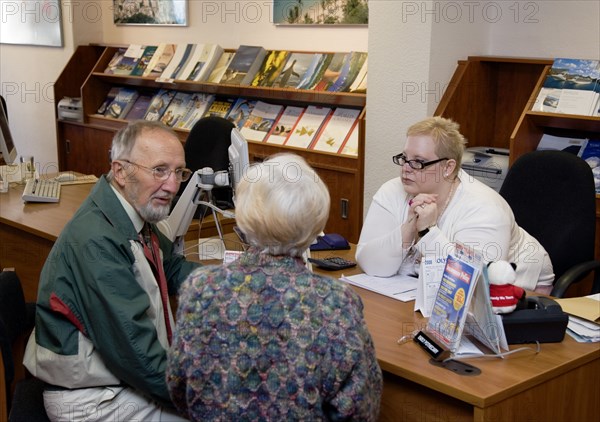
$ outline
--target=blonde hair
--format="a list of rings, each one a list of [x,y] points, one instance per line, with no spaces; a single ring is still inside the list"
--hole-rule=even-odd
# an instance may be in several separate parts
[[[442,157],[456,160],[456,167],[453,173],[457,173],[461,167],[463,153],[467,142],[463,135],[459,131],[459,124],[450,119],[445,118],[438,116],[434,116],[416,123],[409,127],[407,131],[407,136],[428,135],[433,139],[436,145],[435,150],[438,157]]]
[[[272,255],[282,255],[301,256],[324,228],[329,215],[330,199],[327,187],[317,174],[302,157],[289,153],[274,155],[261,163],[250,166],[236,189],[235,202],[237,224],[251,244]]]

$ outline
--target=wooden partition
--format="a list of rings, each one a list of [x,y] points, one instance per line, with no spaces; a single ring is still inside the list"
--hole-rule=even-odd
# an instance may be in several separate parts
[[[485,56],[474,56],[459,61],[455,72],[434,114],[450,118],[460,123],[461,131],[468,141],[467,147],[487,146],[510,149],[510,165],[523,154],[535,150],[544,133],[560,136],[583,137],[598,137],[600,133],[600,117],[537,112],[531,110],[554,59],[545,58],[524,58]],[[596,195],[597,220],[596,229],[596,259],[600,259],[600,196]],[[569,294],[587,294],[589,282],[570,290]]]

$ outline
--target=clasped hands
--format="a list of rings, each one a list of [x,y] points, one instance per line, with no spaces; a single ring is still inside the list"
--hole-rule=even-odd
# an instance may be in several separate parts
[[[402,234],[410,236],[403,236],[405,240],[409,240],[407,237],[414,239],[416,233],[433,226],[437,223],[438,213],[437,194],[430,194],[420,193],[410,200],[409,203],[410,208],[408,221],[402,226]]]

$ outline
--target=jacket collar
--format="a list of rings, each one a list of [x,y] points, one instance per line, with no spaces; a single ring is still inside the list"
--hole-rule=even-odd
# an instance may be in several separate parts
[[[137,239],[139,231],[143,225],[143,221],[139,215],[127,201],[111,186],[110,182],[106,179],[106,175],[103,175],[96,184],[90,194],[89,198],[98,208],[112,225],[132,240]],[[125,210],[127,206],[130,210]]]

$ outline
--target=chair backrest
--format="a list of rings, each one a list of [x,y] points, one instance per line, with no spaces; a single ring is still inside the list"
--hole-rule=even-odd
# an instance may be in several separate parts
[[[43,399],[44,382],[34,377],[27,377],[20,363],[22,361],[25,342],[34,326],[35,322],[35,303],[26,303],[20,281],[15,271],[0,271],[0,349],[0,371],[2,388],[0,388],[0,421],[16,422],[18,421],[45,422],[49,420],[46,414]]]
[[[223,118],[214,116],[200,118],[192,128],[189,134],[184,147],[187,167],[194,171],[206,167],[210,167],[215,171],[227,170],[229,166],[229,162],[228,149],[231,143],[231,132],[234,127],[233,123]],[[228,203],[226,205],[232,206],[232,190],[227,187],[220,188],[216,186],[213,190],[213,198],[218,202]],[[181,194],[188,183],[182,183],[180,192]]]
[[[13,356],[13,345],[19,336],[28,329],[27,310],[21,283],[15,271],[0,271],[0,348],[3,364],[3,377],[0,381],[3,385],[4,395],[1,400],[5,401],[7,409],[10,408],[11,400],[10,401],[11,386],[15,377],[15,356]]]
[[[8,112],[6,102],[3,96],[0,95],[0,106],[1,106],[3,110],[5,115],[7,118],[8,120]]]
[[[27,310],[21,283],[15,271],[2,271],[0,274],[0,347],[5,367],[5,381],[10,384],[14,376],[14,363],[12,353],[12,346],[15,341],[27,328]]]
[[[590,166],[582,159],[572,154],[561,151],[533,151],[518,158],[511,167],[499,192],[512,208],[517,224],[537,239],[549,253],[557,280],[568,269],[578,263],[594,259],[596,212],[594,179]]]

